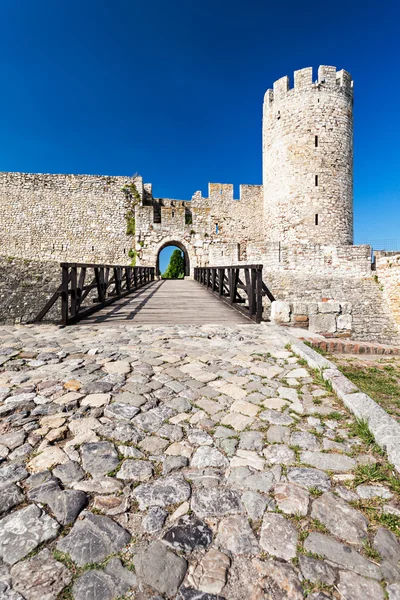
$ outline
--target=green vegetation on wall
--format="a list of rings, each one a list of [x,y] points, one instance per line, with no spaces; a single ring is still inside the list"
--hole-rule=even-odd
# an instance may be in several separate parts
[[[134,237],[136,228],[135,217],[135,209],[136,205],[140,203],[141,198],[134,182],[123,186],[122,191],[124,193],[127,203],[127,211],[125,215],[126,220],[127,224],[126,234]]]
[[[131,266],[136,266],[136,261],[137,255],[136,251],[132,248],[131,248],[128,253],[128,255],[131,259],[130,267]]]

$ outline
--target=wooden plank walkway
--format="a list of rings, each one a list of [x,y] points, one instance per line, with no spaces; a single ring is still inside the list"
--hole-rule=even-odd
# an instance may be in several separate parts
[[[153,282],[137,292],[116,301],[109,306],[80,321],[80,324],[91,324],[132,321],[136,324],[163,324],[167,325],[174,324],[196,325],[215,324],[252,324],[253,322],[235,309],[222,302],[208,290],[195,281],[191,280],[163,280]]]

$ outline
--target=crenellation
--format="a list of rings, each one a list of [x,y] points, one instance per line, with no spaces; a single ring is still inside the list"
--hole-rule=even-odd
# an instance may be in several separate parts
[[[313,84],[313,71],[312,67],[308,67],[294,72],[294,89],[297,91],[301,91],[305,89],[310,89]]]
[[[239,196],[239,200],[244,202],[251,201],[257,201],[261,198],[263,191],[263,185],[255,185],[241,184],[239,188],[240,192]]]
[[[331,87],[336,88],[336,74],[337,70],[335,66],[320,65],[318,69],[318,84],[323,84],[327,86],[327,87]]]
[[[353,94],[353,82],[350,73],[344,70],[337,71],[336,67],[326,66],[320,66],[318,70],[318,77],[315,82],[313,78],[313,67],[308,67],[294,71],[294,86],[290,87],[289,77],[285,76],[274,82],[273,89],[268,89],[265,94],[264,99],[264,110],[274,108],[277,110],[281,110],[281,103],[292,97],[295,102],[301,102],[299,95],[310,92],[313,93],[313,101],[317,104],[324,103],[324,99],[320,93],[322,91],[327,93],[332,92],[340,94],[344,93],[352,98]]]
[[[234,200],[234,188],[233,184],[209,183],[208,189],[209,199],[215,199],[225,201]]]
[[[272,89],[268,89],[265,94],[264,97],[264,108],[266,107],[270,108],[272,104],[274,99],[274,93]]]
[[[289,89],[289,80],[288,76],[284,76],[278,80],[273,83],[273,87],[274,101],[278,101],[285,98]]]

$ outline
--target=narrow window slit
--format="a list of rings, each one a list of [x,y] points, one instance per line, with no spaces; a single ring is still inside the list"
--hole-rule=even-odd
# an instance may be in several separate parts
[[[315,186],[318,186],[318,175],[315,175]]]
[[[318,147],[318,137],[319,136],[315,135],[315,147]]]
[[[318,226],[319,224],[319,215],[317,214],[315,214],[315,225]]]

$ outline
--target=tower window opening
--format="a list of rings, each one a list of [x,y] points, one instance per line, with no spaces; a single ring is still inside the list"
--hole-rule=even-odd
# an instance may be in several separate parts
[[[193,217],[191,209],[185,208],[185,223],[186,225],[190,225],[193,224]]]
[[[173,210],[172,212],[172,218],[174,218],[174,216],[175,212]]]
[[[318,147],[318,135],[315,135],[315,147]]]
[[[315,186],[318,186],[318,175],[315,175]]]
[[[315,225],[318,226],[319,224],[319,215],[317,214],[315,214]]]
[[[156,202],[153,206],[153,223],[161,223],[161,204],[158,202]]]
[[[92,251],[94,251],[94,246],[92,244]]]
[[[218,234],[219,232],[219,227],[217,222],[215,225],[215,233]]]

